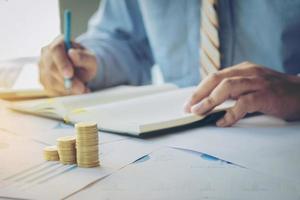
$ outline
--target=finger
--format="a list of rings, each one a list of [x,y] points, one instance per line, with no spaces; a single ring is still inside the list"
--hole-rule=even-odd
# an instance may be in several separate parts
[[[90,80],[94,77],[96,73],[96,69],[97,63],[95,55],[91,52],[85,49],[70,49],[68,53],[69,56],[72,62],[76,68],[76,74],[79,78],[85,82],[89,81]]]
[[[59,80],[54,76],[49,77],[49,78],[47,90],[51,91],[51,93],[57,96],[58,95],[62,96],[64,95],[68,95],[69,92],[68,91],[65,87],[64,85],[64,81],[60,79]],[[86,87],[81,80],[76,77],[75,76],[72,80],[72,83],[71,94],[82,94],[90,91],[86,88]]]
[[[40,60],[39,63],[39,73],[40,81],[42,84],[42,85],[46,86],[45,84],[45,80],[50,78],[52,77],[58,82],[61,84],[64,84],[64,80],[60,74],[59,73],[57,67],[50,62],[46,62],[45,64],[44,60]]]
[[[71,90],[72,94],[81,94],[85,93],[86,89],[86,86],[84,84],[79,78],[75,77],[74,77],[72,81],[72,86]]]
[[[84,94],[85,93],[91,93],[91,92],[90,88],[86,87],[85,90]]]
[[[74,73],[72,64],[68,57],[68,56],[65,50],[65,46],[63,41],[61,38],[57,38],[53,44],[51,44],[50,48],[50,52],[52,56],[52,58],[59,71],[60,74],[65,78],[70,78],[72,77]]]
[[[52,76],[47,79],[45,89],[48,95],[53,96],[62,96],[67,94],[64,88],[64,85],[58,81],[55,77]]]
[[[252,76],[254,75],[263,73],[263,69],[260,67],[254,64],[248,62],[244,62],[242,63],[222,70],[215,73],[211,75],[207,78],[202,81],[196,89],[195,93],[192,96],[187,102],[185,105],[185,111],[187,112],[191,112],[191,107],[198,102],[209,95],[212,91],[223,79],[232,77],[237,76]]]
[[[71,44],[72,42],[72,48],[77,49],[86,49],[79,43],[77,43],[72,41]]]
[[[192,105],[191,112],[200,115],[204,114],[210,111],[215,107],[219,105],[228,99],[235,99],[242,95],[246,93],[250,93],[258,90],[262,88],[264,82],[262,78],[258,77],[236,77],[232,78],[229,78],[223,79],[223,81],[213,90],[209,96],[205,98],[201,101],[193,106]]]
[[[58,82],[62,85],[64,85],[64,79],[59,72],[56,66],[53,66],[51,69],[51,74],[56,80]]]
[[[62,83],[56,80],[55,77],[52,77],[51,84],[52,86],[49,88],[48,86],[48,90],[55,96],[64,96],[69,94],[68,90],[65,88],[63,82]],[[75,94],[76,95],[90,92],[90,90],[84,85],[82,81],[75,77],[74,79],[73,77],[72,83],[71,94]]]
[[[47,96],[54,97],[60,96],[64,96],[67,94],[63,91],[54,89],[47,89],[46,92]]]
[[[41,57],[38,63],[39,71],[38,69],[39,75],[39,81],[43,86],[44,88],[45,86],[45,78],[44,73],[45,75],[44,71],[45,69],[45,65],[42,58]]]
[[[226,113],[223,118],[217,121],[217,126],[225,127],[230,126],[231,126],[239,120],[243,118],[247,113],[251,113],[256,112],[261,110],[261,105],[263,104],[262,100],[263,102],[262,94],[259,93],[261,92],[255,92],[245,95],[244,95],[239,98],[234,106],[226,111]]]

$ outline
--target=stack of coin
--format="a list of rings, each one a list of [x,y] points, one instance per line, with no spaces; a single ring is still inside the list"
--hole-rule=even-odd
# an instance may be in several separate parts
[[[76,140],[75,136],[64,136],[66,137],[61,137],[57,139],[57,144],[60,161],[63,164],[76,164],[76,147],[75,149]]]
[[[59,161],[59,156],[58,151],[56,146],[48,146],[44,148],[44,156],[45,160],[50,161]]]
[[[98,130],[97,125],[98,124],[94,123],[80,122],[82,123],[78,123],[75,125],[76,131],[76,142],[77,162],[78,166],[87,168],[91,167],[95,167],[99,166],[99,162],[98,141]]]

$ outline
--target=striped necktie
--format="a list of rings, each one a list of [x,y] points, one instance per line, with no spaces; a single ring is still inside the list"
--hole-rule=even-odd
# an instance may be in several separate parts
[[[215,72],[220,69],[220,57],[219,46],[220,48],[218,30],[219,26],[219,22],[217,12],[216,13],[217,0],[202,0],[201,13],[201,21],[200,34],[201,38],[200,53],[200,71],[202,79]]]

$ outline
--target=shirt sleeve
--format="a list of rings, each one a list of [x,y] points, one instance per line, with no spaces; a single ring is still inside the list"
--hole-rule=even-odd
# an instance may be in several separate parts
[[[96,90],[122,84],[137,85],[142,85],[151,83],[151,68],[153,65],[153,57],[147,37],[138,3],[136,0],[103,0],[97,12],[90,19],[87,32],[80,36],[77,41],[90,50],[95,53],[97,60],[98,68],[96,77],[87,84],[92,90]]]

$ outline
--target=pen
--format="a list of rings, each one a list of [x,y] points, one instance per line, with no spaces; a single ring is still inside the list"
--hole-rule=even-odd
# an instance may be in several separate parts
[[[71,11],[69,10],[65,10],[64,13],[64,41],[66,49],[66,53],[72,47],[71,42]],[[69,92],[72,86],[72,79],[70,78],[64,78],[64,86]]]

